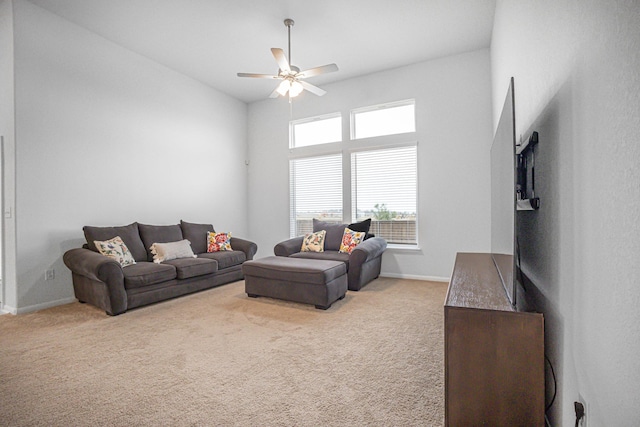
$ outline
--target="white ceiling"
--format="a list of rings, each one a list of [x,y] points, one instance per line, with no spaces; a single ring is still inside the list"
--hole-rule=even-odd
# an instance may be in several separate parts
[[[33,3],[131,50],[213,87],[245,102],[251,102],[267,98],[278,83],[271,80],[236,77],[237,72],[276,74],[278,69],[269,49],[276,46],[287,51],[287,30],[283,22],[286,17],[296,21],[292,29],[292,63],[302,70],[334,62],[339,66],[339,72],[310,78],[309,82],[320,86],[327,83],[436,58],[489,47],[496,0],[179,0],[29,0]]]

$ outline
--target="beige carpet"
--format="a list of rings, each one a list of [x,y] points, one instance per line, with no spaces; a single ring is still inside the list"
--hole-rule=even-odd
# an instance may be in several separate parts
[[[110,317],[92,306],[75,303],[20,316],[0,315],[0,424],[8,426],[276,426],[430,426],[443,424],[443,305],[447,285],[443,283],[380,278],[358,292],[351,292],[325,312],[310,306],[265,298],[251,299],[244,292],[244,282],[239,282]]]

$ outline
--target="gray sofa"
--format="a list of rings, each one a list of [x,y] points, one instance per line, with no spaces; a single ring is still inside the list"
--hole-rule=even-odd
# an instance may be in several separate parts
[[[230,238],[232,250],[207,253],[207,232],[214,232],[212,224],[195,224],[182,221],[175,225],[148,225],[136,223],[118,227],[93,227],[87,226],[83,228],[87,243],[83,247],[69,250],[63,256],[64,263],[71,270],[75,296],[80,302],[92,304],[104,310],[110,315],[117,315],[134,308],[243,279],[242,263],[252,259],[258,249],[255,243],[235,237]],[[189,240],[193,252],[198,257],[182,258],[155,263],[150,248],[154,243],[177,242],[185,239]],[[99,253],[93,242],[109,240],[119,235],[137,263],[124,267],[117,261]]]
[[[354,248],[351,254],[339,252],[340,244],[345,227],[355,231],[362,231],[368,233],[368,223],[340,224],[330,223],[313,219],[313,231],[326,230],[324,252],[301,252],[303,236],[292,238],[277,244],[274,248],[274,255],[279,256],[312,259],[339,261],[344,263],[347,270],[348,290],[357,291],[380,275],[382,255],[386,249],[387,245],[386,241],[382,238],[374,236],[366,239]]]

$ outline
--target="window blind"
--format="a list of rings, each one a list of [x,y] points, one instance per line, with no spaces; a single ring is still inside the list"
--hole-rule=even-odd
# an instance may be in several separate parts
[[[292,237],[302,235],[312,231],[312,219],[317,218],[326,221],[342,222],[343,217],[342,198],[342,154],[333,154],[322,156],[294,159],[290,159],[290,233]]]
[[[372,218],[372,227],[371,232],[386,239],[388,243],[403,244],[417,244],[417,145],[406,146],[355,152],[351,154],[351,178],[352,218],[358,221],[368,218]]]

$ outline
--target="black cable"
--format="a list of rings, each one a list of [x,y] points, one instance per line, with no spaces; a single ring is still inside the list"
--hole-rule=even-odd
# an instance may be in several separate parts
[[[550,403],[546,406],[545,411],[545,413],[550,409],[554,402],[556,398],[557,392],[557,381],[553,367],[550,360],[547,356],[546,353],[544,356],[550,367],[553,379],[554,387],[554,392]]]

